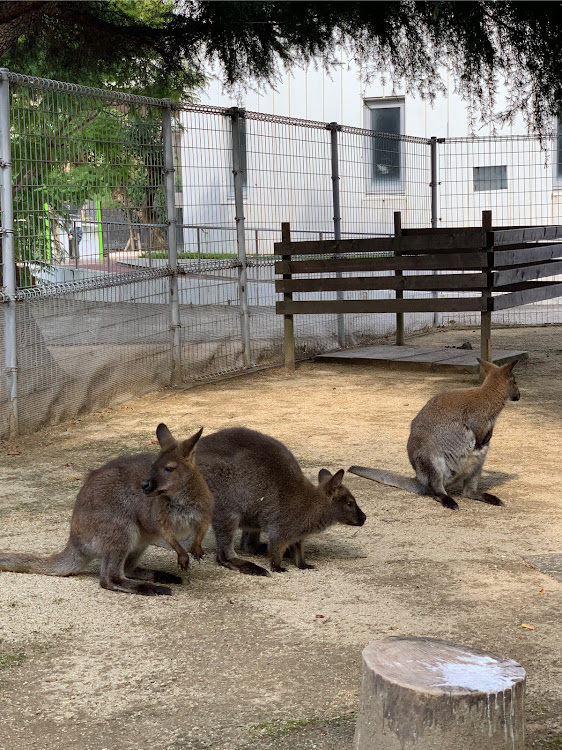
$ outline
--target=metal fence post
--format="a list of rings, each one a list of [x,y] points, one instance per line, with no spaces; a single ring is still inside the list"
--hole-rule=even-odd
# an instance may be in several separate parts
[[[245,116],[245,110],[238,108],[232,108],[230,112],[232,127],[232,145],[236,228],[238,259],[239,263],[238,280],[241,315],[241,328],[243,351],[243,362],[245,367],[249,367],[251,363],[250,334],[247,285],[247,269],[245,239],[245,226],[243,184],[241,129],[239,120]]]
[[[338,132],[342,127],[335,122],[331,122],[327,126],[330,132],[331,142],[331,173],[332,185],[334,236],[335,241],[341,240],[341,224],[340,191],[339,159],[338,146]],[[344,315],[338,312],[337,319],[337,330],[339,347],[344,348],[346,344],[345,326]],[[336,298],[339,300],[344,300],[344,292],[339,290],[336,294]],[[335,278],[341,278],[343,273],[337,272]]]
[[[8,70],[0,67],[0,159],[1,181],[0,191],[2,252],[3,266],[3,285],[9,301],[4,306],[4,337],[6,390],[8,402],[8,434],[11,439],[19,433],[18,412],[18,371],[16,317],[16,274],[12,186],[11,142],[10,131],[10,95]]]
[[[165,186],[168,257],[168,262],[171,272],[169,284],[170,324],[172,339],[171,364],[171,385],[179,385],[182,381],[181,358],[181,327],[179,309],[179,299],[177,261],[177,245],[174,164],[171,107],[171,101],[166,99],[167,104],[162,111],[162,138],[163,142]]]
[[[431,228],[438,228],[438,188],[437,145],[438,142],[443,142],[443,139],[438,139],[435,137],[431,137],[430,142],[431,178],[430,177],[431,199]],[[440,314],[436,310],[433,314],[433,326],[437,328],[440,324]],[[432,297],[438,299],[438,291],[432,291]],[[433,273],[436,274],[435,270]]]

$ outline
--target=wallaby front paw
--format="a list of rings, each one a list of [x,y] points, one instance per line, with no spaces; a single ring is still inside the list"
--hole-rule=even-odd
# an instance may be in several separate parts
[[[274,572],[282,572],[280,573],[288,572],[286,568],[280,565],[272,564],[271,566],[271,570]]]
[[[178,554],[178,564],[181,569],[185,571],[187,571],[189,566],[189,555],[186,551],[182,554]]]
[[[190,551],[191,555],[197,560],[199,561],[204,558],[204,553],[203,549],[200,545],[192,544]]]
[[[296,567],[302,570],[309,569],[307,570],[312,570],[316,569],[316,566],[306,563],[302,563]]]

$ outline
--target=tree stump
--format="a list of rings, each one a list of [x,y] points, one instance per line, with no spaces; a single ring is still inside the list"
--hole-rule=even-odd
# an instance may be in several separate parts
[[[525,671],[517,662],[437,639],[391,637],[368,645],[363,652],[363,672],[358,716],[353,750],[524,750],[524,701]]]

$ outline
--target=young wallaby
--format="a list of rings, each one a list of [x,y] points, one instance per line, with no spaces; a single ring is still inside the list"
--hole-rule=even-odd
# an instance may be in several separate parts
[[[496,420],[508,400],[519,401],[520,393],[512,372],[517,361],[500,366],[478,359],[485,373],[485,379],[480,387],[457,389],[443,392],[430,399],[413,420],[407,445],[409,460],[416,473],[416,478],[407,478],[393,472],[354,466],[350,467],[349,472],[418,494],[432,494],[447,508],[458,510],[458,505],[448,493],[450,487],[458,483],[461,487],[461,496],[498,506],[503,505],[502,501],[493,494],[478,491],[478,485]]]
[[[264,531],[267,535],[271,570],[278,572],[286,571],[281,565],[284,552],[290,547],[296,566],[302,569],[313,568],[304,561],[303,541],[308,534],[319,533],[336,522],[356,526],[364,525],[366,517],[347,488],[342,483],[343,469],[333,475],[326,469],[320,470],[317,487],[305,477],[296,459],[284,444],[267,435],[244,428],[231,428],[222,430],[201,439],[197,454],[197,463],[215,498],[215,507],[212,523],[217,545],[217,560],[221,565],[251,575],[270,575],[266,569],[236,555],[233,544],[235,532],[238,528],[252,532]]]
[[[0,570],[6,571],[63,576],[79,573],[94,559],[101,559],[100,586],[111,590],[146,595],[172,595],[172,589],[157,583],[182,583],[181,577],[166,573],[137,567],[137,562],[149,544],[163,537],[177,553],[180,569],[187,570],[190,556],[177,540],[193,530],[194,537],[190,552],[199,560],[203,554],[201,543],[211,521],[213,506],[212,495],[195,463],[194,454],[202,429],[187,440],[178,443],[164,424],[159,424],[156,433],[161,449],[159,454],[148,453],[119,457],[90,472],[77,496],[71,520],[70,535],[65,550],[49,557],[12,553],[0,553]]]

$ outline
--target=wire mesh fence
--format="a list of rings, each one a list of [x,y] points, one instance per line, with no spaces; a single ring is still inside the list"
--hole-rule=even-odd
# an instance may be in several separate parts
[[[10,74],[11,88],[10,124],[11,128],[14,224],[18,285],[23,288],[87,277],[90,271],[111,273],[116,270],[115,250],[134,247],[141,253],[166,252],[164,203],[161,106],[150,100],[83,89]]]
[[[439,225],[447,227],[480,225],[483,210],[492,210],[492,224],[497,227],[529,225],[549,225],[562,223],[562,168],[558,139],[553,135],[545,135],[541,138],[525,136],[502,136],[466,139],[448,139],[440,142],[438,152],[439,207]],[[557,299],[493,313],[493,322],[501,325],[520,324],[537,325],[562,322],[562,309]],[[456,323],[476,325],[480,322],[478,314],[443,314],[440,319],[443,324]],[[549,280],[562,280],[562,277],[549,277]]]
[[[274,243],[281,239],[281,222],[289,222],[294,241],[393,235],[395,212],[400,210],[403,228],[480,226],[482,210],[492,210],[494,226],[561,222],[562,182],[558,142],[552,138],[425,139],[227,108],[175,103],[27,77],[5,71],[0,73],[0,117],[3,274],[0,335],[0,355],[5,366],[0,381],[0,437],[18,428],[22,433],[150,389],[193,382],[283,361],[283,319],[275,313]],[[304,357],[346,346],[370,343],[395,331],[394,315],[301,316],[295,319],[296,355]],[[499,322],[559,323],[562,308],[552,302],[497,314]],[[406,332],[435,324],[435,315],[406,314]],[[479,323],[467,313],[455,322]]]

